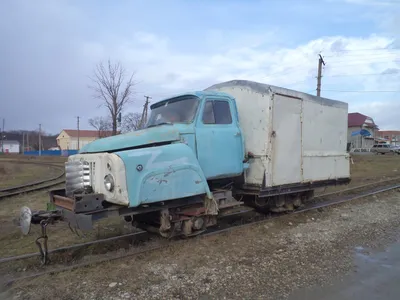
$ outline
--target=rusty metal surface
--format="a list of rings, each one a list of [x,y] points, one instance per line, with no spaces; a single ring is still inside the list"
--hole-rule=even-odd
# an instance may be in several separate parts
[[[104,209],[103,202],[104,200],[105,202],[104,195],[102,194],[88,194],[81,197],[83,198],[79,200],[76,198],[74,211],[77,213],[89,212]]]
[[[70,198],[64,197],[58,195],[54,195],[53,198],[53,203],[58,206],[71,211],[74,211],[75,202],[74,200]]]

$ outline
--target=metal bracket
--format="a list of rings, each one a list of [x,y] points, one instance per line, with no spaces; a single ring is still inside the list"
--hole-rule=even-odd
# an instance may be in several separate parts
[[[39,249],[40,255],[41,265],[47,265],[50,261],[48,254],[48,245],[47,226],[54,223],[62,218],[60,211],[52,211],[48,212],[39,212],[32,215],[32,223],[39,223],[41,227],[41,235],[34,241]],[[41,244],[41,239],[43,241]]]
[[[48,257],[48,247],[47,240],[48,242],[47,229],[46,231],[47,226],[49,223],[49,219],[45,220],[40,221],[41,229],[41,236],[36,239],[35,242],[38,247],[40,252],[40,256],[41,264],[44,265],[48,264],[50,261]],[[39,241],[41,239],[43,239],[43,247],[42,245]]]

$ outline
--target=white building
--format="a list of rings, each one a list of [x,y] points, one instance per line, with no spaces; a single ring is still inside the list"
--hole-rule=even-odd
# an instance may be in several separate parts
[[[20,153],[20,143],[19,141],[11,140],[5,140],[1,141],[0,139],[0,152],[9,153]]]

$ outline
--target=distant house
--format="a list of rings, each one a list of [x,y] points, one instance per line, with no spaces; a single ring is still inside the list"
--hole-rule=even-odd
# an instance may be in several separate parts
[[[20,142],[15,140],[5,140],[1,141],[0,139],[0,152],[9,153],[20,153]]]
[[[375,143],[376,132],[380,129],[378,127],[374,122],[374,120],[370,117],[357,112],[355,113],[348,113],[348,142],[351,143],[351,148],[371,148]]]
[[[387,143],[397,146],[399,146],[400,144],[400,131],[391,130],[387,130],[383,131],[380,130],[376,132],[376,136]]]
[[[63,129],[56,139],[58,147],[62,150],[79,150],[83,146],[97,139],[104,137],[111,136],[113,132],[109,131],[85,130],[79,130]],[[79,137],[79,147],[78,144],[78,135]]]

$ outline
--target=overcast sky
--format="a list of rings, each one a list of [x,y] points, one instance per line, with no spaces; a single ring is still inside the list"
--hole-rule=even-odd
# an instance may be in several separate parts
[[[40,122],[47,133],[58,133],[62,128],[76,128],[76,116],[81,116],[81,129],[90,129],[87,120],[91,117],[105,114],[104,109],[96,106],[100,103],[92,97],[88,79],[97,63],[108,59],[119,60],[129,72],[136,72],[137,87],[134,102],[124,112],[141,111],[145,95],[151,95],[153,102],[182,91],[201,90],[215,83],[235,79],[247,79],[281,86],[315,94],[318,53],[323,54],[326,64],[323,73],[322,96],[348,102],[350,112],[357,111],[371,116],[382,129],[400,129],[400,0],[228,0],[206,0],[200,1],[178,0],[85,1],[47,0],[3,0],[0,12],[0,98],[0,118],[6,118],[6,129],[37,129]],[[363,93],[338,91],[364,91]]]

